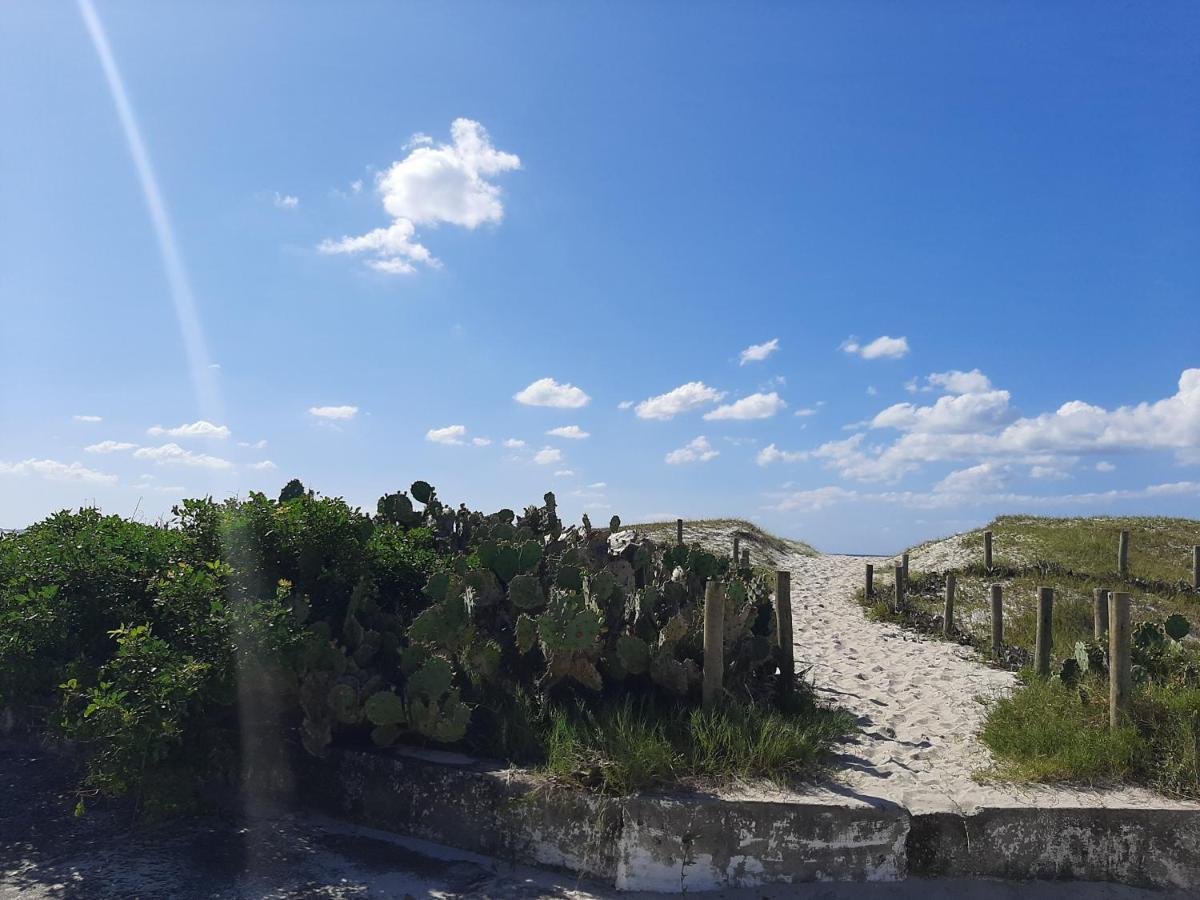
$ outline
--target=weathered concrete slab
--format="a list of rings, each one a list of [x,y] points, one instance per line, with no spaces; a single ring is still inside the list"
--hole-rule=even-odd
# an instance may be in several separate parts
[[[902,809],[816,803],[731,802],[726,800],[690,797],[683,799],[640,797],[627,801],[618,850],[616,885],[621,890],[688,892],[808,881],[889,881],[904,877],[908,817]]]
[[[336,817],[519,863],[550,866],[597,878],[624,891],[690,892],[818,881],[880,882],[922,877],[1080,880],[1162,888],[1200,890],[1200,808],[1032,807],[986,808],[967,814],[941,812],[914,814],[899,804],[829,791],[771,799],[685,794],[606,798],[555,786],[519,770],[454,754],[337,750],[321,761],[300,753],[259,771],[260,785],[292,785],[292,798]]]
[[[987,877],[1010,879],[1063,879],[1116,882],[1136,886],[1200,889],[1200,813],[1191,810],[1110,808],[1014,808],[983,809],[972,815],[937,814],[913,816],[908,842],[908,872],[920,876]]]

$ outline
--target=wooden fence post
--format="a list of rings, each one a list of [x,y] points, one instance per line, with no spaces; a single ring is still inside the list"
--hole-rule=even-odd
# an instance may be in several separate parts
[[[723,687],[724,599],[724,589],[722,583],[714,579],[709,579],[706,583],[704,613],[703,636],[703,652],[704,656],[702,690],[702,699],[704,708],[711,708],[719,702]]]
[[[684,544],[683,537],[683,518],[678,518],[676,524],[677,540],[677,544],[680,545]]]
[[[1130,532],[1127,530],[1122,530],[1119,537],[1118,558],[1118,571],[1121,578],[1127,578],[1129,574],[1128,551],[1129,553]]]
[[[991,611],[991,631],[993,656],[999,659],[1003,646],[1003,610],[1002,585],[995,583],[990,588]]]
[[[1098,588],[1093,590],[1094,636],[1094,640],[1098,642],[1103,640],[1109,629],[1109,590]]]
[[[873,578],[874,574],[874,568],[873,564],[866,564],[865,581],[866,600],[873,600],[875,595]]]
[[[741,549],[741,568],[750,568],[750,553],[749,549]]]
[[[1041,677],[1048,677],[1050,672],[1052,645],[1052,614],[1054,590],[1048,587],[1039,587],[1037,601],[1037,622],[1035,644],[1035,670],[1037,675]]]
[[[1200,590],[1200,546],[1193,546],[1192,553],[1193,583],[1194,587]]]
[[[956,577],[954,573],[948,573],[946,577],[944,617],[943,631],[946,636],[951,636],[954,627],[955,597]]]
[[[1127,716],[1132,683],[1131,667],[1130,600],[1129,593],[1111,592],[1109,596],[1109,629],[1110,709],[1110,728],[1117,728],[1124,724]]]
[[[795,676],[792,613],[790,585],[790,572],[777,570],[776,577],[775,609],[776,615],[776,636],[779,649],[780,686],[782,695],[788,695],[793,691]]]
[[[905,551],[902,555],[902,564],[905,582],[909,581],[909,553]]]
[[[984,542],[984,563],[985,567],[989,572],[993,567],[993,533],[990,529],[983,532]]]
[[[906,587],[905,582],[905,571],[902,566],[897,565],[894,570],[895,590],[895,611],[900,611],[903,605]]]
[[[740,552],[739,550],[740,540],[739,536],[735,534],[733,540],[733,555],[732,555],[734,566],[736,567],[740,558]]]

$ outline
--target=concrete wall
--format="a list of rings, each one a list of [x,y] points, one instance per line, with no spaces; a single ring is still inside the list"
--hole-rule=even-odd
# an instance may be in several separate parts
[[[340,750],[319,761],[301,753],[259,771],[259,786],[290,787],[295,800],[335,816],[519,863],[553,866],[598,878],[621,889],[681,892],[793,882],[899,880],[909,875],[1110,881],[1149,887],[1200,888],[1200,811],[1170,809],[985,809],[971,815],[941,813],[915,816],[896,804],[868,804],[852,798],[807,802],[728,800],[692,794],[606,798],[550,783],[519,771],[449,753],[382,753]]]

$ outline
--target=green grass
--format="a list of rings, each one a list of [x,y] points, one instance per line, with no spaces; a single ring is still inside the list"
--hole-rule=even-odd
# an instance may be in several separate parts
[[[1046,518],[1004,515],[992,523],[995,571],[988,573],[982,567],[983,529],[965,535],[963,544],[978,551],[978,559],[969,567],[956,569],[956,624],[968,639],[984,650],[990,645],[990,585],[997,582],[1003,586],[1006,644],[1031,653],[1035,642],[1037,592],[1041,585],[1055,590],[1052,634],[1055,659],[1070,655],[1076,642],[1093,639],[1093,591],[1098,588],[1130,593],[1132,618],[1162,620],[1175,612],[1186,617],[1200,630],[1200,593],[1190,587],[1191,546],[1200,543],[1200,521],[1164,518]],[[918,618],[928,621],[943,614],[945,572],[923,572],[915,560],[910,575],[910,603]],[[1118,533],[1123,529],[1131,531],[1130,577],[1122,580],[1116,573]],[[878,589],[890,596],[890,586],[881,582]],[[1023,659],[1021,651],[1011,658]]]
[[[692,710],[680,706],[662,707],[629,698],[594,709],[560,706],[550,711],[545,732],[545,756],[543,772],[608,793],[621,794],[661,786],[734,779],[765,779],[780,785],[794,784],[817,772],[832,743],[855,729],[854,719],[847,712],[810,705],[789,713],[732,704],[712,711]]]
[[[1080,691],[1069,688],[1056,679],[1045,681],[1032,679],[1010,697],[997,700],[979,737],[993,752],[998,762],[996,774],[1005,779],[1023,781],[1068,781],[1093,784],[1122,781],[1132,775],[1138,758],[1146,752],[1145,742],[1135,727],[1110,731],[1108,725],[1107,694],[1096,691],[1085,694],[1086,699],[1081,699]]]
[[[1049,560],[1068,569],[1103,576],[1116,574],[1119,531],[1128,530],[1131,534],[1129,554],[1130,573],[1134,578],[1173,583],[1191,579],[1192,546],[1200,545],[1200,521],[1165,517],[1111,517],[1061,518],[1022,516],[1000,516],[987,527],[993,532],[993,563],[1010,564],[1019,567]],[[981,561],[983,550],[983,530],[966,535],[963,545],[978,549]]]
[[[1200,689],[1150,684],[1136,685],[1132,702],[1130,727],[1109,730],[1106,681],[1092,678],[1076,689],[1054,678],[1044,682],[1026,675],[1025,682],[1012,696],[994,701],[980,738],[998,760],[994,775],[1007,780],[1103,785],[1124,782],[1143,784],[1170,795],[1200,800]]]

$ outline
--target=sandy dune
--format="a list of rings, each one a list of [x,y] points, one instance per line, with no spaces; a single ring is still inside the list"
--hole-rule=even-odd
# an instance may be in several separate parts
[[[980,777],[991,765],[990,753],[976,740],[986,712],[982,699],[1013,689],[1014,674],[988,667],[970,647],[923,638],[896,625],[869,622],[852,595],[863,584],[865,565],[873,562],[878,576],[891,571],[892,558],[818,554],[804,549],[773,556],[772,563],[791,572],[796,666],[807,669],[822,696],[859,716],[862,733],[841,747],[836,781],[804,793],[850,795],[868,803],[895,802],[915,813],[946,811],[969,813],[982,806],[1144,806],[1200,808],[1200,804],[1177,803],[1152,792],[1134,788],[1106,789],[1014,785],[992,782]],[[941,568],[958,562],[964,552],[958,536],[922,548],[909,564],[923,568]],[[710,526],[700,539],[725,553],[733,538]]]

